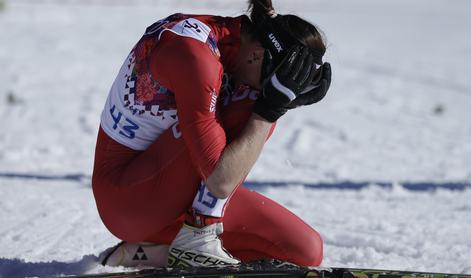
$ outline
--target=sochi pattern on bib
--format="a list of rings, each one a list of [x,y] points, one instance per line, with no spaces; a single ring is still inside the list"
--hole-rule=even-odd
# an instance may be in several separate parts
[[[174,93],[153,77],[149,69],[149,57],[159,42],[163,32],[168,31],[178,35],[195,39],[207,45],[215,56],[220,56],[215,35],[209,26],[198,20],[183,14],[174,14],[149,26],[143,36],[132,50],[123,64],[111,88],[101,119],[101,126],[107,134],[121,144],[136,150],[144,150],[149,146],[166,130],[178,122],[176,101]]]

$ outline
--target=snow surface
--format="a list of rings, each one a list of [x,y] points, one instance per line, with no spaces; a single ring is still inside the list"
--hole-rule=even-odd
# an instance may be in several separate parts
[[[369,267],[471,274],[471,65],[471,37],[468,30],[471,25],[471,2],[464,0],[371,0],[289,1],[273,0],[279,12],[294,12],[314,22],[324,30],[329,42],[328,58],[334,69],[333,84],[327,98],[317,105],[292,111],[280,120],[278,128],[249,177],[249,185],[291,209],[321,233],[325,243],[324,266]],[[190,0],[156,1],[92,0],[9,0],[0,12],[0,165],[0,277],[48,276],[124,270],[94,265],[95,255],[118,242],[103,226],[97,214],[90,186],[90,177],[99,116],[112,81],[126,55],[147,26],[170,13],[181,12],[216,14],[235,16],[244,11],[246,1]]]

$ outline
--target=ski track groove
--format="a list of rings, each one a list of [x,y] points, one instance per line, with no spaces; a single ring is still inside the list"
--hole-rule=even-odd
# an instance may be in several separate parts
[[[20,220],[16,218],[14,222],[9,222],[13,224],[6,224],[3,222],[0,233],[0,238],[4,238],[10,236],[11,236],[11,231],[15,231],[22,227],[26,226],[43,213],[41,212],[36,212],[29,215],[25,218]],[[0,210],[1,211],[3,212],[3,210]]]
[[[49,255],[54,255],[61,248],[57,248],[57,246],[60,246],[63,241],[63,239],[67,238],[80,237],[77,233],[83,232],[89,230],[82,224],[87,223],[86,215],[81,207],[83,202],[76,203],[68,204],[69,212],[65,213],[65,217],[64,221],[68,225],[58,225],[57,229],[60,233],[53,234],[53,240],[49,242],[47,247],[42,250],[43,253],[46,253],[47,251],[54,250],[53,254]],[[66,200],[58,204],[59,207],[66,207],[63,202],[68,202]],[[58,217],[64,217],[64,213],[60,213]],[[69,196],[70,201],[74,196]],[[58,223],[62,223],[61,221],[57,221]],[[90,210],[94,209],[92,206]]]
[[[42,244],[31,254],[35,257],[42,257],[46,254],[51,250],[57,250],[57,246],[62,242],[64,238],[74,236],[73,231],[77,230],[76,227],[78,226],[79,220],[83,218],[83,213],[79,211],[76,213],[72,213],[73,217],[67,217],[67,225],[64,226],[62,221],[56,221],[57,225],[52,225],[52,231],[56,231],[45,235],[39,239],[40,242],[44,242],[46,244]],[[60,217],[62,213],[57,214],[52,216],[58,216]]]
[[[288,139],[286,139],[287,141],[285,144],[285,148],[291,151],[293,151],[295,148],[299,140],[302,130],[299,128],[295,128],[290,135]]]
[[[54,191],[58,189],[57,185],[53,185],[53,190],[43,186],[34,188],[35,193],[22,201],[20,208],[22,211],[35,210],[35,212],[30,214],[21,214],[28,216],[18,222],[14,219],[11,219],[2,226],[1,238],[0,242],[2,246],[9,246],[13,248],[8,254],[8,256],[28,258],[26,257],[41,258],[48,257],[51,250],[56,250],[55,246],[59,246],[65,237],[75,236],[73,230],[77,229],[80,220],[84,218],[84,214],[81,210],[79,205],[67,201],[74,198],[68,194],[74,194],[69,188],[65,189],[65,195],[57,196]],[[35,233],[35,231],[45,231],[41,233]],[[47,189],[41,192],[41,188]],[[35,244],[38,242],[42,244]]]

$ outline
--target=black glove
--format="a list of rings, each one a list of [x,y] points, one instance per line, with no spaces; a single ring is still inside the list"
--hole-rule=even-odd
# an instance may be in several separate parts
[[[274,122],[288,110],[285,107],[298,97],[303,91],[307,94],[316,88],[306,91],[307,86],[312,83],[316,73],[314,58],[307,47],[301,46],[297,46],[290,50],[286,58],[281,63],[275,71],[271,78],[263,83],[263,94],[256,102],[254,108],[254,112],[270,122]]]
[[[314,80],[312,84],[316,85],[310,85],[302,92],[292,101],[284,107],[287,109],[287,110],[306,105],[310,105],[314,103],[318,102],[324,98],[326,94],[329,89],[331,82],[331,77],[332,73],[331,71],[331,67],[329,63],[324,63],[319,70],[318,78]]]

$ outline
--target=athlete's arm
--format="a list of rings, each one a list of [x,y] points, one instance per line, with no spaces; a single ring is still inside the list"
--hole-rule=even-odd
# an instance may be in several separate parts
[[[214,170],[206,181],[206,185],[212,194],[219,198],[224,198],[228,197],[239,183],[246,177],[258,158],[262,150],[264,144],[272,127],[272,123],[267,121],[256,114],[252,114],[241,134],[226,146]]]
[[[253,114],[240,136],[239,136],[226,146],[226,138],[224,130],[216,116],[215,105],[217,97],[219,93],[223,69],[217,58],[205,44],[193,39],[174,35],[167,31],[166,43],[156,50],[151,61],[151,69],[154,76],[174,92],[176,100],[179,125],[185,144],[189,151],[193,163],[212,194],[219,198],[226,198],[245,177],[252,167],[259,155],[270,130],[272,124]]]

